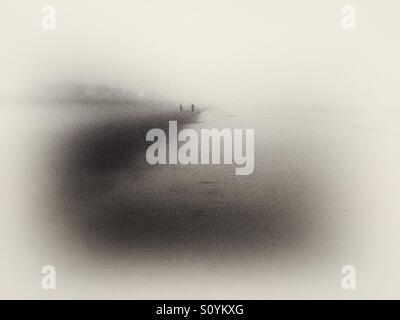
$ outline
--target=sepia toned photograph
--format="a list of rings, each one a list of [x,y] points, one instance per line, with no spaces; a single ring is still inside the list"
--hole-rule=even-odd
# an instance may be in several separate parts
[[[314,0],[167,0],[68,0],[0,0],[0,116],[1,143],[0,300],[160,300],[150,312],[154,315],[172,315],[182,319],[196,315],[246,315],[246,309],[237,301],[228,305],[199,303],[197,308],[161,300],[395,300],[400,299],[400,85],[399,1],[389,0],[318,1]]]

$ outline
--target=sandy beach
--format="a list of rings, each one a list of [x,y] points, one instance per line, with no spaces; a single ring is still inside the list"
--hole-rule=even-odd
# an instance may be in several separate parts
[[[14,259],[42,261],[44,251],[46,258],[69,270],[80,268],[80,276],[96,273],[107,279],[113,278],[108,272],[117,268],[128,278],[143,284],[151,292],[150,278],[158,278],[164,273],[176,281],[182,276],[186,285],[202,286],[198,280],[214,278],[207,270],[214,270],[218,275],[222,270],[232,285],[258,286],[242,275],[251,273],[259,285],[273,283],[270,277],[281,273],[291,280],[285,290],[304,277],[325,278],[324,282],[312,285],[309,294],[331,285],[341,264],[347,261],[367,263],[378,270],[382,262],[371,254],[371,247],[387,246],[390,238],[396,236],[392,216],[398,203],[390,183],[396,183],[395,167],[398,154],[393,147],[399,140],[395,128],[377,121],[366,113],[327,112],[265,109],[263,115],[233,114],[220,109],[191,112],[180,112],[169,106],[164,109],[158,106],[142,112],[125,107],[112,111],[103,107],[92,110],[86,106],[75,108],[60,106],[55,108],[43,107],[45,117],[23,124],[25,132],[12,125],[15,155],[20,167],[30,172],[30,178],[18,181],[24,189],[26,207],[15,210],[17,202],[9,203],[14,210],[14,226],[25,231],[24,239],[15,240],[31,254],[23,257],[13,251]],[[235,176],[231,165],[168,165],[150,166],[145,159],[145,134],[151,128],[166,128],[169,120],[177,120],[181,128],[254,128],[256,133],[255,170],[251,176]],[[11,113],[21,121],[23,115],[30,120],[29,112],[38,112],[37,107],[14,107]],[[380,211],[380,219],[386,214],[385,237],[382,237],[383,223],[377,224],[375,211]],[[255,289],[253,297],[264,297],[266,293]],[[197,276],[189,281],[185,270],[190,270]],[[30,149],[30,156],[18,157],[18,152],[26,154]],[[359,296],[369,296],[367,287]],[[193,292],[189,297],[199,297],[199,293]],[[91,289],[80,294],[94,294]],[[22,170],[10,174],[24,175]],[[391,260],[393,255],[379,257]]]

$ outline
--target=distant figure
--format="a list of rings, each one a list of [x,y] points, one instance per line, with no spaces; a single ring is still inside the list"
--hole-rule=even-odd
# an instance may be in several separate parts
[[[183,107],[181,103],[180,105],[180,112],[184,111],[183,110]]]
[[[194,112],[194,109],[195,107],[193,103],[191,106],[191,111]]]

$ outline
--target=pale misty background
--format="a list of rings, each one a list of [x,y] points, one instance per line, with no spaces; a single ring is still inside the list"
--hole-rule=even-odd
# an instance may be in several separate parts
[[[5,152],[2,158],[2,216],[0,237],[1,267],[0,297],[57,298],[75,297],[156,298],[319,298],[400,297],[398,271],[400,260],[397,252],[399,216],[399,118],[400,46],[397,40],[400,27],[398,1],[320,1],[316,0],[284,1],[66,1],[2,1],[0,13],[0,67],[1,137]],[[65,133],[100,117],[96,110],[45,106],[30,103],[53,97],[67,83],[110,87],[129,92],[139,100],[167,101],[173,105],[194,103],[204,110],[194,128],[207,127],[252,128],[256,130],[256,169],[252,179],[239,183],[228,175],[220,177],[229,187],[218,191],[228,199],[249,188],[255,193],[242,204],[262,203],[271,180],[291,178],[293,189],[304,189],[318,199],[318,208],[301,208],[316,225],[317,233],[308,239],[297,253],[276,250],[271,254],[225,262],[192,258],[183,263],[141,259],[121,263],[105,259],[100,264],[95,255],[75,258],[71,249],[55,253],[48,251],[49,243],[58,248],[62,241],[45,232],[36,233],[48,224],[48,216],[42,213],[54,210],[47,198],[53,188],[47,181],[48,165],[54,142]],[[40,288],[40,266],[54,263],[58,269],[58,290],[49,293]],[[157,187],[157,181],[168,180],[174,187],[181,188],[188,178],[159,170],[140,187],[147,191]],[[340,268],[346,264],[354,264],[357,271],[358,290],[342,291]],[[42,5],[54,5],[57,11],[57,30],[45,31],[41,28]],[[355,5],[357,30],[342,30],[342,7],[347,4]],[[213,170],[190,173],[195,177],[214,177]],[[318,237],[324,235],[319,250],[313,250]]]

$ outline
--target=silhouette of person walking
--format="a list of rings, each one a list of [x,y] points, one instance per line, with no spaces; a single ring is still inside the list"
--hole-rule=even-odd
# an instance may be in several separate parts
[[[183,107],[181,103],[180,105],[180,112],[184,111],[183,110]]]
[[[194,112],[195,107],[193,103],[191,106],[191,111]]]

